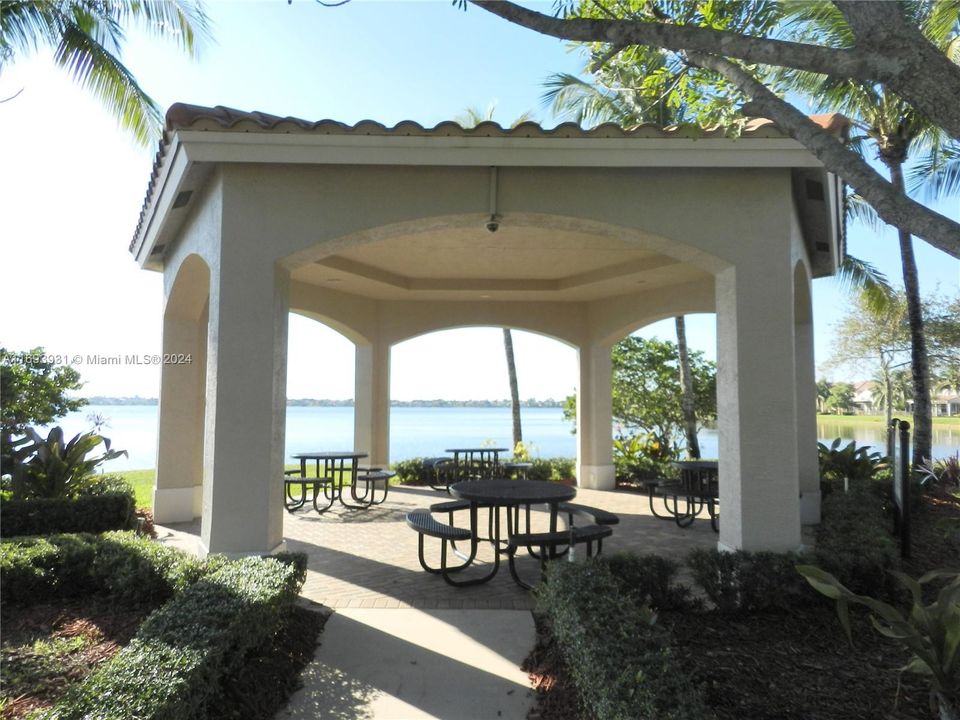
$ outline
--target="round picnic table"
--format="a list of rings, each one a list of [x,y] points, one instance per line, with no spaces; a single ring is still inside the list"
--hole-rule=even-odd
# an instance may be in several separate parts
[[[466,581],[456,581],[444,572],[444,579],[455,585],[470,585],[486,582],[493,578],[499,569],[501,554],[515,552],[501,539],[500,526],[500,508],[507,508],[507,538],[513,535],[518,519],[518,511],[521,506],[547,504],[550,509],[550,532],[556,531],[559,504],[573,499],[576,495],[576,488],[549,482],[496,478],[456,482],[448,488],[454,497],[470,502],[470,530],[472,537],[472,545],[469,557],[471,562],[476,554],[476,544],[481,540],[489,540],[494,547],[494,559],[488,574],[479,578]],[[491,516],[490,538],[481,538],[479,534],[478,511],[481,505],[489,509]],[[501,549],[501,545],[506,545],[506,549]]]
[[[508,452],[509,448],[495,447],[468,447],[464,448],[448,448],[443,451],[454,454],[454,477],[461,480],[495,477],[499,471],[499,453]]]
[[[290,484],[299,484],[301,488],[301,497],[299,504],[287,505],[288,510],[294,510],[306,503],[306,485],[313,485],[313,507],[319,514],[330,509],[335,501],[339,500],[343,506],[352,509],[364,509],[369,505],[361,503],[356,505],[346,502],[343,498],[344,477],[349,474],[351,478],[351,495],[357,501],[355,480],[357,476],[359,460],[369,456],[365,453],[350,451],[318,451],[298,453],[292,456],[300,462],[301,477],[285,477],[288,500],[293,500],[290,494]],[[307,477],[307,462],[315,461],[316,477]],[[322,508],[317,504],[321,493],[327,502]]]

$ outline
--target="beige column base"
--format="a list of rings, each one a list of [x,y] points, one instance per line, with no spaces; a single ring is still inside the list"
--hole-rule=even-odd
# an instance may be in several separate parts
[[[285,540],[283,540],[271,550],[265,552],[252,550],[250,551],[228,552],[215,553],[224,556],[230,559],[239,559],[245,557],[258,557],[268,555],[273,555],[287,550],[287,545]],[[197,540],[197,556],[201,559],[208,557],[211,553],[208,547],[199,537]]]
[[[153,506],[154,522],[158,524],[188,522],[201,516],[202,508],[202,486],[198,485],[193,487],[175,488],[154,488],[153,495]]]
[[[578,465],[577,470],[577,476],[578,486],[586,489],[607,490],[611,490],[615,489],[615,469],[613,465]]]

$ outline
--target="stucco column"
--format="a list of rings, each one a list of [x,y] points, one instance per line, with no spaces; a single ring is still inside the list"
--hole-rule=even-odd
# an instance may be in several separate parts
[[[797,448],[797,417],[792,278],[787,261],[760,255],[716,275],[718,338],[718,410],[720,470],[720,549],[788,551],[797,549],[801,544],[799,498],[799,466]]]
[[[371,344],[356,345],[354,427],[354,448],[369,455],[368,464],[385,468],[389,463],[390,383],[390,346],[385,342],[377,341]]]
[[[611,347],[603,345],[591,344],[579,348],[579,382],[577,396],[577,477],[579,487],[595,489],[610,490],[615,487],[615,475],[612,457],[612,399],[611,380],[612,376]]]
[[[211,280],[205,425],[204,477],[201,538],[205,551],[232,554],[266,553],[282,549],[283,503],[283,484],[288,306],[288,274],[259,253],[264,247],[262,239],[227,233],[221,247],[219,265],[211,266]]]
[[[181,317],[172,312],[166,312],[164,317],[162,349],[163,355],[176,361],[163,364],[161,370],[160,403],[158,409],[157,473],[153,496],[153,519],[159,523],[186,522],[200,516],[203,463],[204,404],[206,365],[207,314],[205,306],[199,318]]]
[[[809,282],[805,274],[796,281],[807,283],[806,288],[795,288],[797,300],[797,321],[795,330],[797,440],[801,522],[805,524],[818,524],[820,520],[820,503],[821,499],[817,443],[818,439],[816,417],[816,386],[814,352],[814,338],[810,304]]]

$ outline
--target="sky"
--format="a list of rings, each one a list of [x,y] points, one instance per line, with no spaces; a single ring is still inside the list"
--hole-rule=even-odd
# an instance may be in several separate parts
[[[415,2],[354,2],[332,9],[307,0],[208,2],[214,37],[192,61],[171,45],[131,30],[122,57],[142,85],[164,108],[177,101],[317,120],[328,118],[350,123],[369,118],[390,125],[409,118],[428,126],[459,116],[466,108],[496,104],[495,119],[505,125],[528,110],[547,127],[557,123],[540,104],[543,82],[552,72],[580,72],[585,61],[563,43],[519,28],[472,7],[465,13],[446,0]],[[127,251],[143,201],[155,149],[140,149],[104,110],[39,51],[0,72],[0,98],[16,97],[0,104],[0,345],[18,351],[40,345],[77,369],[85,382],[82,395],[158,397],[159,369],[126,362],[126,355],[144,358],[161,351],[162,282],[159,274],[140,270]],[[393,399],[496,399],[510,397],[500,329],[472,328],[436,333],[395,346],[391,357]],[[291,315],[287,397],[346,398],[353,397],[353,345],[333,331],[313,321]],[[521,398],[561,398],[573,392],[578,379],[576,351],[551,339],[516,330],[514,340]],[[814,281],[815,348],[818,365],[832,355],[833,329],[848,301],[833,279]],[[917,240],[921,290],[954,293],[960,285],[960,262]],[[849,252],[873,262],[893,280],[900,278],[898,247],[892,231],[878,237],[854,225],[848,239]],[[688,317],[689,345],[716,359],[715,319],[712,314]],[[639,334],[674,340],[673,322],[667,321],[644,329]],[[120,366],[96,366],[92,356],[118,356],[125,360]],[[938,210],[960,220],[960,202],[937,205]]]

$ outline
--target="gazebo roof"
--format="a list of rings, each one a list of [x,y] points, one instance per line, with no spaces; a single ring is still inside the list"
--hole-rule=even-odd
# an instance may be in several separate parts
[[[729,128],[680,125],[661,127],[650,123],[627,129],[610,122],[587,130],[569,121],[550,129],[529,121],[507,129],[489,120],[467,129],[450,120],[429,128],[409,119],[391,127],[368,119],[352,125],[329,119],[315,121],[223,107],[207,107],[176,102],[167,110],[165,131],[159,145],[138,222],[129,250],[144,264],[151,262],[143,253],[148,234],[156,235],[156,227],[165,224],[168,214],[189,202],[187,176],[198,174],[196,168],[219,162],[329,162],[437,164],[459,163],[485,165],[533,164],[560,165],[569,162],[615,167],[650,166],[706,167],[792,167],[808,174],[823,174],[819,161],[765,117],[748,119],[735,139]],[[840,139],[845,139],[851,122],[841,114],[811,115],[812,120]],[[178,151],[190,144],[207,144],[205,152],[189,153]],[[436,147],[448,151],[441,160],[425,151]],[[386,147],[400,150],[391,161]],[[560,148],[567,151],[561,161],[555,151]],[[357,152],[369,145],[373,154]],[[151,255],[161,249],[162,245],[150,248]],[[574,159],[569,150],[581,153]]]

